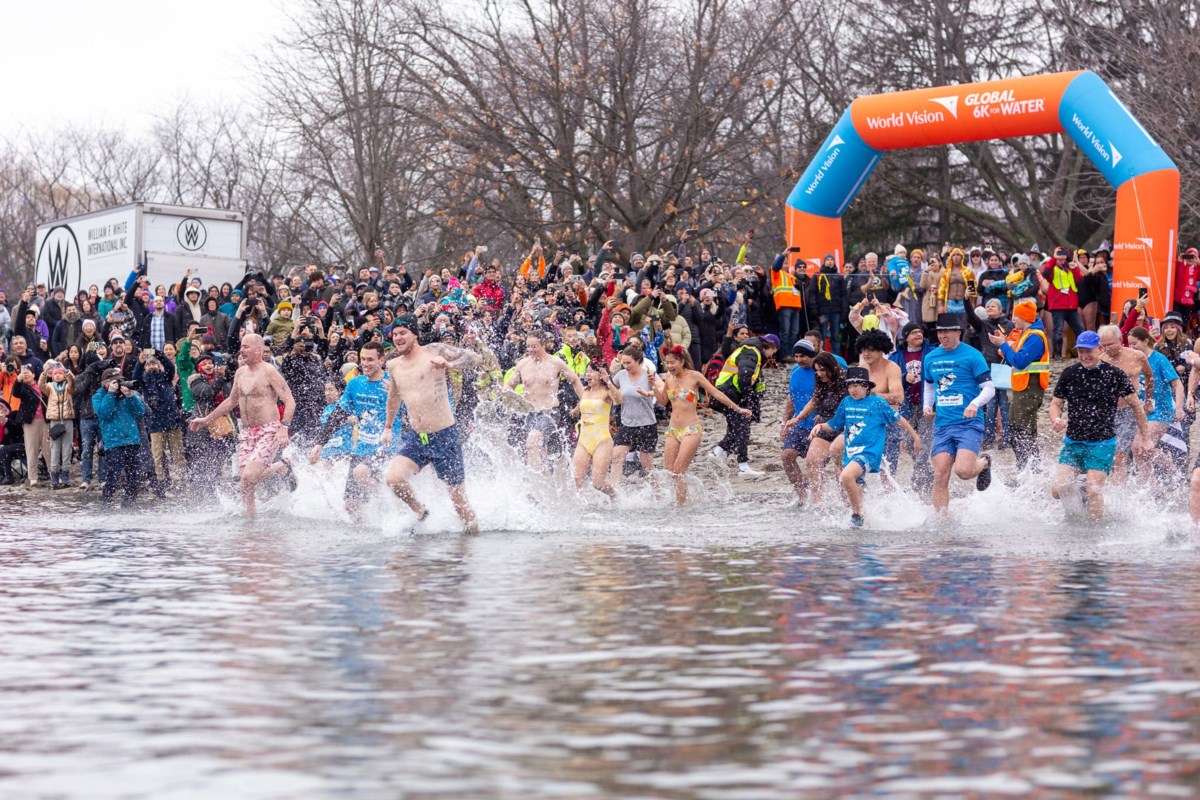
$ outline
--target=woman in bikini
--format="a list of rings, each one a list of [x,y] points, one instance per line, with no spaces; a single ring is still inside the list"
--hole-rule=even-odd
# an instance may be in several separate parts
[[[687,498],[687,488],[684,476],[700,445],[703,431],[697,413],[701,391],[734,411],[747,417],[753,415],[750,409],[740,407],[712,385],[704,375],[694,369],[689,353],[679,345],[665,351],[666,379],[655,381],[654,390],[658,403],[671,406],[671,416],[664,447],[664,465],[674,478],[677,505],[684,505]]]
[[[841,368],[831,354],[822,351],[814,360],[815,387],[812,397],[797,415],[784,423],[785,430],[798,423],[810,415],[815,414],[817,424],[827,422],[835,413],[841,401],[848,393]],[[811,440],[806,458],[807,479],[810,487],[813,504],[820,502],[822,470],[835,450],[834,442],[839,436],[829,430],[818,435]]]
[[[613,446],[610,424],[611,407],[621,402],[621,394],[613,387],[607,371],[597,362],[590,362],[586,372],[586,387],[577,407],[572,413],[579,417],[578,430],[578,442],[573,455],[574,478],[577,488],[581,488],[590,464],[593,487],[611,497],[615,497],[615,492],[608,480],[608,472],[612,458]]]

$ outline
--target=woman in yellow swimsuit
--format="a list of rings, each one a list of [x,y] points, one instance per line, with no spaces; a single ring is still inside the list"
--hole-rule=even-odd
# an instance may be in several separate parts
[[[703,431],[697,412],[700,389],[710,397],[744,416],[751,416],[753,412],[737,405],[708,381],[703,374],[695,370],[688,351],[678,345],[665,351],[666,381],[656,381],[654,387],[658,403],[671,405],[671,417],[664,444],[664,465],[674,478],[677,505],[683,506],[687,500],[686,472],[700,445]]]
[[[585,390],[574,413],[579,416],[578,431],[578,442],[573,455],[574,478],[577,488],[581,488],[590,464],[593,487],[611,497],[615,497],[615,492],[608,480],[608,472],[612,458],[613,444],[610,427],[610,416],[613,403],[620,403],[620,394],[612,385],[607,372],[598,362],[591,362],[587,368]]]

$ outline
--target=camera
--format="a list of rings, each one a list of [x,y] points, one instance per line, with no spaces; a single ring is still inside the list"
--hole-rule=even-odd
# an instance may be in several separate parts
[[[132,380],[127,381],[120,381],[120,388],[128,389],[132,391],[136,391],[140,389],[141,385],[140,381]]]
[[[13,363],[9,362],[4,365],[5,372],[9,374],[14,374],[17,372],[17,368]]]

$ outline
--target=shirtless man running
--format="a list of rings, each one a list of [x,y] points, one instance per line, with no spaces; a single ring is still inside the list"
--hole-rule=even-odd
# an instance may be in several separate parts
[[[859,365],[868,369],[871,383],[875,384],[870,393],[880,395],[892,408],[899,408],[904,396],[905,389],[902,372],[899,366],[887,357],[894,348],[892,341],[885,333],[876,329],[861,334],[856,341],[859,354]]]
[[[526,355],[518,361],[505,383],[506,388],[512,389],[520,383],[524,388],[524,398],[533,408],[526,421],[526,455],[528,466],[540,470],[545,464],[547,442],[556,431],[555,420],[558,404],[558,388],[560,378],[567,378],[578,397],[582,397],[584,388],[577,374],[561,359],[546,352],[544,341],[539,333],[531,332],[526,338]]]
[[[277,369],[263,360],[264,344],[262,337],[256,334],[247,334],[242,339],[240,349],[241,366],[235,373],[230,395],[209,414],[191,421],[190,429],[194,432],[235,409],[239,409],[242,426],[239,436],[238,463],[241,475],[241,490],[246,516],[253,517],[256,512],[256,487],[271,476],[286,476],[293,491],[296,486],[290,463],[285,459],[273,464],[276,454],[289,443],[288,428],[295,410],[295,402],[289,387]],[[277,407],[281,401],[284,406],[282,421]]]
[[[478,522],[467,500],[464,485],[465,475],[461,443],[449,400],[447,369],[464,369],[478,365],[482,359],[474,352],[439,343],[422,346],[416,337],[417,321],[412,315],[405,314],[396,318],[391,333],[395,356],[388,361],[389,385],[385,426],[380,440],[384,448],[391,445],[393,426],[402,404],[407,412],[399,455],[392,459],[386,471],[386,481],[396,495],[422,520],[427,516],[427,509],[415,498],[408,480],[428,464],[432,464],[438,477],[448,485],[451,499],[467,533],[479,533]]]
[[[1124,371],[1136,391],[1142,385],[1139,376],[1144,379],[1144,409],[1147,416],[1154,411],[1153,399],[1155,387],[1154,374],[1145,355],[1135,349],[1121,345],[1121,329],[1115,325],[1105,325],[1098,329],[1100,344],[1099,352],[1101,360]],[[1114,484],[1124,483],[1128,472],[1129,455],[1138,429],[1134,410],[1122,403],[1116,414],[1116,424],[1117,446],[1112,471]]]

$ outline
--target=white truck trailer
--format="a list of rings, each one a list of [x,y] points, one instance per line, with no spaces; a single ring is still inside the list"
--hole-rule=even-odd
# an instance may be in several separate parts
[[[39,226],[36,233],[36,282],[45,284],[48,289],[64,288],[68,298],[93,284],[100,286],[113,276],[123,283],[131,270],[140,264],[146,264],[148,278],[155,284],[169,285],[180,280],[189,268],[195,270],[206,286],[227,281],[235,284],[245,275],[247,234],[244,216],[241,212],[140,202],[49,222]]]

